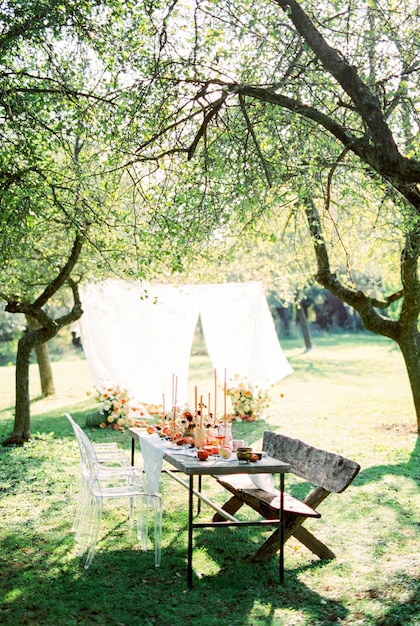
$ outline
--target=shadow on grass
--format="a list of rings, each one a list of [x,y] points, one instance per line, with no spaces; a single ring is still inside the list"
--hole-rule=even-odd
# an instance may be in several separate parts
[[[353,485],[357,486],[379,481],[384,477],[388,475],[399,476],[405,478],[411,478],[416,482],[420,482],[420,436],[416,436],[414,447],[407,462],[405,462],[394,464],[372,466],[361,470],[354,481]]]
[[[288,572],[284,586],[278,584],[276,560],[255,566],[247,562],[240,541],[234,559],[215,551],[220,560],[218,573],[199,577],[194,576],[194,589],[187,591],[186,580],[185,545],[173,545],[164,551],[161,569],[153,568],[153,552],[142,553],[134,549],[113,549],[108,547],[97,554],[89,570],[85,572],[81,558],[75,556],[67,525],[63,524],[53,530],[57,538],[57,548],[52,552],[45,550],[51,540],[36,535],[36,528],[32,536],[11,531],[6,535],[2,555],[2,589],[3,603],[0,609],[0,622],[6,626],[30,624],[34,626],[85,624],[144,626],[165,626],[178,623],[198,626],[204,623],[209,626],[253,624],[276,625],[288,623],[281,618],[283,610],[285,616],[292,611],[303,613],[308,622],[323,625],[335,624],[349,613],[342,602],[328,599],[305,586],[298,578],[299,570]],[[15,550],[25,553],[25,558],[14,559]],[[215,545],[210,545],[208,549],[213,553]],[[256,616],[250,621],[249,614]]]
[[[256,564],[250,563],[249,549],[256,537],[257,531],[244,533],[235,529],[196,532],[194,558],[199,561],[203,550],[216,566],[211,574],[194,574],[192,590],[186,590],[186,527],[181,525],[176,539],[164,545],[162,565],[158,570],[153,567],[153,550],[144,553],[134,548],[113,548],[109,535],[99,543],[100,548],[89,570],[83,570],[83,560],[76,556],[68,520],[62,520],[43,533],[38,531],[35,525],[25,529],[15,528],[5,532],[0,560],[2,573],[0,589],[3,600],[0,610],[0,622],[6,626],[18,625],[47,626],[61,624],[66,626],[98,624],[102,626],[165,626],[178,623],[193,626],[247,625],[280,626],[284,624],[306,623],[327,626],[343,622],[349,614],[344,601],[327,597],[304,584],[300,579],[302,573],[329,567],[320,561],[312,561],[300,567],[287,569],[284,586],[278,583],[278,558]],[[375,625],[388,626],[413,623],[408,620],[419,608],[419,583],[407,577],[406,584],[411,586],[413,593],[403,602],[393,603]],[[117,528],[114,544],[118,542],[121,530]],[[300,615],[295,622],[293,613]],[[47,509],[43,516],[49,517]]]
[[[64,626],[98,624],[102,626],[165,626],[178,623],[193,626],[248,625],[279,626],[301,622],[326,626],[344,622],[349,615],[346,600],[325,595],[302,582],[302,573],[324,569],[328,579],[328,564],[312,560],[299,567],[287,566],[285,585],[278,585],[278,558],[256,564],[251,562],[251,555],[261,543],[261,531],[257,529],[208,529],[194,532],[194,588],[187,592],[186,579],[186,513],[181,511],[179,523],[170,520],[171,531],[165,532],[162,565],[157,571],[153,566],[153,551],[143,553],[132,547],[119,527],[103,538],[90,570],[83,570],[83,562],[76,555],[70,530],[72,509],[69,505],[68,476],[61,466],[59,437],[73,439],[72,429],[63,415],[66,409],[36,419],[38,429],[54,439],[55,449],[38,449],[38,457],[31,457],[31,447],[12,451],[4,466],[10,469],[10,479],[22,506],[28,506],[23,500],[28,491],[35,494],[35,503],[43,502],[41,514],[28,508],[27,519],[15,522],[11,510],[9,523],[2,528],[0,595],[3,599],[0,609],[0,622],[5,625]],[[387,626],[415,623],[410,621],[419,609],[418,581],[408,575],[400,581],[410,592],[403,601],[389,604],[379,621],[366,623]],[[409,462],[398,465],[383,465],[362,471],[353,486],[361,486],[390,474],[407,478],[418,476],[419,439]],[[243,424],[243,428],[258,439],[266,427],[265,423]],[[108,435],[115,438],[115,432],[97,429],[89,433],[102,439]],[[69,406],[69,410],[82,425],[85,412]],[[41,474],[44,462],[51,472],[47,479]],[[398,507],[397,493],[391,504]],[[404,523],[411,525],[414,520],[406,517]],[[4,495],[11,493],[6,485]]]

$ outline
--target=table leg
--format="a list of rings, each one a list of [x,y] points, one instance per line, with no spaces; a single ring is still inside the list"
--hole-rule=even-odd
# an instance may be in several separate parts
[[[192,589],[192,576],[193,572],[192,567],[193,541],[193,490],[194,486],[193,481],[193,475],[190,475],[189,480],[189,497],[188,520],[188,554],[187,577],[188,587]]]
[[[134,438],[132,438],[131,445],[131,465],[134,466],[135,448],[135,442]]]
[[[198,489],[199,493],[201,493],[202,487],[202,478],[201,473],[198,477]],[[197,507],[197,514],[200,514],[201,510],[201,500],[202,499],[198,498]]]
[[[279,575],[280,583],[284,583],[284,546],[285,526],[284,503],[284,475],[282,472],[280,475],[280,543],[279,566]]]

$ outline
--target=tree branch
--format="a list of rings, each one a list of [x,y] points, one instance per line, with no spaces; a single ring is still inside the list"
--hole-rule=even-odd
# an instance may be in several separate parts
[[[211,109],[207,112],[196,136],[190,147],[187,152],[188,156],[188,160],[191,160],[194,154],[196,148],[201,138],[206,134],[207,128],[209,124],[212,119],[218,112],[224,103],[228,95],[227,93],[224,93],[217,101],[212,104]]]
[[[33,304],[33,308],[41,308],[60,288],[66,282],[67,282],[78,260],[83,246],[84,238],[80,233],[77,233],[72,250],[66,264],[61,270],[57,276],[46,288]]]
[[[272,179],[265,160],[261,150],[252,124],[249,118],[245,105],[245,100],[243,95],[239,94],[239,99],[241,110],[245,119],[246,124],[249,132],[253,140],[259,158],[262,164],[267,180],[269,186],[272,187]]]
[[[330,117],[313,107],[278,93],[270,88],[234,84],[229,87],[230,92],[247,96],[285,108],[323,127],[335,137],[348,149],[358,156],[380,174],[387,177],[389,172],[381,165],[378,159],[378,146],[372,145],[366,137],[357,137]],[[420,161],[400,157],[399,168],[406,183],[420,182]],[[395,168],[392,172],[394,178],[396,173]],[[420,194],[417,200],[420,206]]]
[[[323,234],[319,212],[311,198],[306,198],[304,207],[310,231],[314,246],[318,270],[316,277],[317,282],[327,289],[341,300],[354,308],[360,315],[366,329],[379,334],[390,337],[396,341],[399,332],[398,323],[382,316],[374,309],[379,308],[384,309],[392,302],[396,295],[392,296],[387,305],[385,306],[386,301],[380,301],[370,298],[360,290],[353,289],[342,284],[330,270],[330,267],[327,248]]]
[[[302,9],[296,0],[274,0],[283,10],[293,23],[296,29],[313,51],[326,69],[337,81],[351,99],[360,115],[371,132],[375,143],[380,150],[383,160],[381,168],[384,173],[394,173],[396,168],[400,167],[401,156],[396,145],[391,132],[386,122],[378,99],[360,78],[355,68],[347,62],[345,58],[336,50],[330,46],[314,25],[308,16]]]
[[[32,303],[26,302],[22,300],[17,296],[13,298],[4,294],[1,295],[7,302],[5,310],[12,313],[22,313],[27,314],[37,319],[44,328],[51,330],[55,329],[56,322],[49,317],[42,309],[46,302],[67,282],[71,285],[71,273],[77,263],[83,244],[84,238],[79,232],[75,239],[71,253],[65,265],[54,280],[50,282],[41,295]]]

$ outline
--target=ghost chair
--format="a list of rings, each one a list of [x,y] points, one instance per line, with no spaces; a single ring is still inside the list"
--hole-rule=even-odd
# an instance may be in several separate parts
[[[79,556],[86,554],[85,569],[89,568],[93,558],[98,540],[104,502],[110,502],[114,500],[127,500],[129,505],[129,523],[133,526],[135,512],[137,517],[137,536],[141,542],[142,551],[148,549],[149,510],[153,511],[154,525],[155,567],[159,567],[161,559],[161,540],[162,506],[160,493],[150,494],[145,487],[141,468],[129,465],[107,464],[99,461],[98,456],[92,443],[86,434],[70,415],[65,414],[71,424],[79,447],[81,472],[80,491],[78,506],[74,528],[76,540],[79,544]]]
[[[95,443],[91,442],[95,451],[97,459],[101,466],[109,467],[118,467],[122,466],[127,467],[131,465],[130,461],[127,455],[123,450],[119,448],[117,442]],[[82,471],[78,504],[72,527],[72,530],[75,534],[76,540],[79,538],[82,527],[81,525],[84,518],[85,499],[89,493],[86,490],[87,484]],[[85,434],[70,415],[66,415],[70,422],[77,437],[84,438]],[[75,431],[75,426],[77,427]]]
[[[130,460],[126,453],[121,449],[119,448],[117,443],[113,442],[105,443],[92,443],[99,462],[103,464],[110,464],[127,466],[131,465]]]

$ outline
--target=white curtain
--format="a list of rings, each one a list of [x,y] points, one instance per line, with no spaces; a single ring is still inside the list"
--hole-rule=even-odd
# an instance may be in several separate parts
[[[99,284],[89,285],[81,291],[83,314],[79,322],[79,332],[95,385],[99,386],[104,382],[111,382],[127,387],[136,400],[148,403],[161,403],[165,395],[165,405],[169,410],[176,387],[177,401],[184,402],[187,398],[189,364],[194,333],[198,319],[199,311],[198,293],[194,288],[165,285],[131,285],[121,281],[110,280]]]
[[[135,399],[147,403],[161,403],[165,397],[165,408],[170,409],[176,387],[176,398],[179,403],[187,402],[189,365],[194,332],[200,315],[209,356],[221,382],[225,371],[228,379],[236,374],[258,385],[269,385],[291,373],[292,369],[283,353],[276,334],[272,317],[260,283],[231,283],[212,285],[187,286],[132,284],[115,280],[108,280],[101,283],[88,285],[81,290],[82,307],[84,312],[75,329],[79,333],[95,385],[109,382],[127,387]]]
[[[236,375],[260,386],[268,386],[280,380],[293,371],[282,350],[276,333],[274,323],[260,282],[248,282],[246,283],[230,283],[200,286],[200,312],[204,336],[209,355],[221,381],[224,376],[224,369],[228,380]]]

